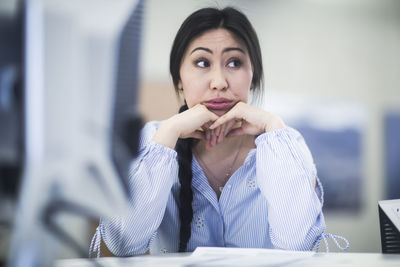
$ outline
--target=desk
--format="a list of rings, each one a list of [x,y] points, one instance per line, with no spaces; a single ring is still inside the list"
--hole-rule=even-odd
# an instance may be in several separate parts
[[[394,255],[375,253],[327,253],[299,252],[263,249],[220,248],[200,248],[192,253],[173,253],[155,256],[149,255],[125,258],[102,258],[93,260],[85,259],[76,259],[60,260],[56,263],[55,267],[92,267],[96,266],[93,261],[98,262],[101,266],[114,267],[137,267],[157,266],[180,267],[222,266],[319,266],[347,266],[400,267],[400,255]]]

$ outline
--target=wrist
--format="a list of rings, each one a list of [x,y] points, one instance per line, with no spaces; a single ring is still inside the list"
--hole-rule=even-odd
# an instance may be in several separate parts
[[[265,126],[264,128],[264,132],[268,132],[284,128],[286,127],[285,123],[282,120],[282,119],[276,116],[273,116]]]
[[[180,135],[179,128],[179,127],[176,123],[176,119],[174,114],[174,116],[164,121],[157,130],[155,134],[151,140],[161,145],[167,146],[168,147],[172,149],[174,149],[177,141]]]

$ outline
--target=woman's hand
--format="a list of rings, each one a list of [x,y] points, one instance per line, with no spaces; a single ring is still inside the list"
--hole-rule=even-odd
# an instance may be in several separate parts
[[[197,105],[181,113],[175,115],[170,118],[163,123],[159,128],[154,136],[152,140],[160,144],[164,145],[173,149],[175,146],[178,138],[191,138],[202,139],[206,140],[212,136],[211,131],[208,130],[209,126],[219,118],[217,115],[208,110],[205,106],[201,104],[197,104]],[[214,127],[217,129],[219,127]]]
[[[258,135],[262,133],[267,132],[286,127],[283,121],[277,116],[273,114],[258,108],[249,105],[243,102],[238,102],[231,110],[222,116],[217,119],[209,128],[209,130],[223,129],[223,132],[221,133],[216,132],[217,138],[217,143],[221,142],[223,138],[228,137],[242,135]]]
[[[223,141],[225,137],[230,137],[240,135],[257,135],[266,132],[286,127],[282,120],[273,114],[239,101],[230,111],[220,117],[210,111],[203,105],[199,104],[181,113],[174,115],[163,123],[159,128],[153,138],[153,141],[169,147],[173,149],[175,146],[178,138],[193,138],[205,140],[208,149]]]

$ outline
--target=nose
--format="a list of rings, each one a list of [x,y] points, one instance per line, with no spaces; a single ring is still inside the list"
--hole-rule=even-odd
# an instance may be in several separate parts
[[[210,85],[210,89],[215,90],[226,90],[228,86],[228,82],[224,74],[223,70],[219,67],[215,67],[212,71]]]

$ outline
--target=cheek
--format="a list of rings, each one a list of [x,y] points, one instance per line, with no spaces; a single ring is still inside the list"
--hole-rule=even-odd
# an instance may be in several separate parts
[[[194,82],[191,82],[190,80],[188,81],[183,81],[183,95],[189,108],[193,107],[194,106],[200,102],[201,96],[201,90],[198,88],[199,84]]]
[[[184,93],[184,98],[189,108],[193,107],[193,106],[197,104],[194,101],[193,97],[192,97],[193,95],[185,89],[184,88],[183,95]]]
[[[243,95],[241,98],[243,102],[247,103],[248,102],[249,90],[247,90]]]
[[[189,108],[193,107],[194,106],[202,101],[204,96],[207,89],[206,79],[202,78],[197,75],[190,73],[190,74],[183,76],[182,82],[183,90],[183,95]]]
[[[241,95],[238,96],[238,99],[241,99],[239,100],[245,103],[248,103],[249,90],[245,91],[247,92],[241,92]]]
[[[240,74],[242,75],[236,75],[232,81],[232,84],[235,84],[235,93],[236,97],[242,101],[247,103],[251,86],[252,86],[252,73],[244,72]]]

